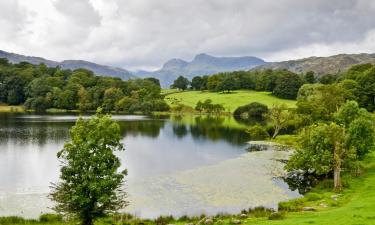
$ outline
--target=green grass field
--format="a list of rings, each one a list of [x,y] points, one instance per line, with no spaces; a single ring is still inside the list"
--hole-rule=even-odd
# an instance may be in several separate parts
[[[285,104],[289,107],[295,107],[296,101],[292,100],[281,99],[274,96],[268,92],[260,92],[245,90],[237,90],[230,93],[209,92],[207,91],[204,92],[200,91],[190,91],[178,92],[168,89],[163,91],[166,100],[171,106],[175,105],[179,103],[190,106],[194,108],[198,101],[203,101],[207,99],[211,99],[215,104],[222,104],[227,111],[233,112],[237,107],[253,102],[259,102],[264,104],[270,107],[271,106],[276,103],[280,103]]]

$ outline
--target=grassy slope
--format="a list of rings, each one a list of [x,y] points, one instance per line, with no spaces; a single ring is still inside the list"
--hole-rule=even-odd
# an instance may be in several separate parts
[[[368,225],[375,224],[375,154],[373,153],[371,158],[366,164],[367,169],[364,176],[351,180],[348,187],[343,191],[342,195],[338,201],[338,207],[329,207],[325,209],[320,208],[319,212],[306,212],[292,213],[288,214],[286,219],[275,221],[264,219],[253,220],[249,219],[246,224],[271,225],[318,224],[321,225]],[[313,205],[318,205],[324,200],[320,200],[310,203]],[[332,193],[323,192],[329,199]]]
[[[290,107],[295,107],[295,101],[291,100],[281,99],[274,96],[268,92],[260,92],[244,90],[239,90],[227,93],[192,91],[178,92],[174,93],[170,90],[165,90],[162,92],[166,94],[165,100],[172,106],[177,103],[181,103],[189,106],[194,107],[199,100],[203,101],[207,99],[211,99],[214,103],[223,104],[226,110],[233,112],[237,107],[253,102],[259,102],[264,104],[268,106],[271,106],[276,103],[284,103]]]

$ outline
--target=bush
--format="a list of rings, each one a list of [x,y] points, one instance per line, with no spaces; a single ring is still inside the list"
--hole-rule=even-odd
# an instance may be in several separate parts
[[[271,215],[269,215],[268,219],[271,220],[280,220],[285,218],[285,212],[276,212],[272,213]]]
[[[63,219],[61,215],[55,214],[42,214],[41,216],[40,214],[39,221],[42,222],[61,222]]]
[[[215,113],[219,113],[223,111],[224,111],[224,107],[220,104],[213,104],[211,99],[206,99],[204,102],[198,101],[196,105],[195,110],[196,110],[200,112]]]
[[[252,103],[242,106],[238,107],[234,112],[234,115],[238,117],[249,118],[263,118],[266,113],[268,112],[268,108],[266,105],[256,102],[252,102]]]
[[[308,192],[305,196],[305,198],[309,201],[316,201],[321,199],[322,198],[320,194],[311,192],[309,194]]]
[[[272,209],[266,208],[262,206],[259,207],[251,208],[250,207],[248,211],[251,216],[256,217],[266,217],[270,215],[270,214],[274,212]]]
[[[153,102],[153,111],[163,112],[168,111],[170,110],[170,106],[162,99],[158,99]]]
[[[251,127],[246,131],[249,135],[251,140],[264,140],[268,138],[269,138],[269,134],[263,126],[257,124]]]
[[[297,199],[292,200],[285,202],[280,202],[278,205],[279,212],[280,211],[294,212],[301,211],[303,207],[306,200],[305,198],[299,198]]]

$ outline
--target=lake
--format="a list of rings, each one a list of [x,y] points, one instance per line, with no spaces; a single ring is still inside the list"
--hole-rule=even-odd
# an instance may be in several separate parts
[[[182,215],[213,214],[221,212],[236,213],[245,208],[259,206],[276,207],[278,202],[299,196],[298,192],[290,190],[287,184],[277,177],[284,174],[282,160],[288,158],[289,152],[264,151],[247,153],[248,135],[242,129],[227,125],[236,123],[233,118],[189,117],[158,117],[115,115],[113,117],[120,125],[125,151],[115,153],[120,157],[123,167],[128,169],[126,187],[130,204],[124,211],[146,218],[153,218],[159,215]],[[40,213],[50,212],[49,207],[53,204],[47,198],[50,182],[58,182],[59,170],[59,162],[55,156],[69,138],[69,129],[78,117],[73,114],[12,114],[2,113],[0,117],[0,216],[17,215],[35,219]]]

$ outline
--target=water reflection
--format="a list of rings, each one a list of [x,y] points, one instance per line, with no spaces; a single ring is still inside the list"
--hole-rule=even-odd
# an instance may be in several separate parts
[[[264,174],[268,174],[267,169],[268,161],[263,161],[264,165],[258,165],[262,160],[252,157],[236,160],[246,152],[246,142],[250,138],[231,117],[183,117],[179,116],[157,117],[114,115],[113,118],[120,124],[122,137],[126,151],[116,153],[120,158],[123,166],[129,170],[128,182],[129,186],[129,195],[133,197],[133,208],[135,212],[141,208],[144,215],[153,215],[159,213],[194,212],[194,210],[209,208],[214,212],[226,209],[226,205],[231,204],[230,209],[237,209],[245,205],[259,203],[251,199],[237,203],[236,199],[244,199],[241,191],[255,193],[251,186],[254,182],[251,176],[264,178],[264,185],[271,189],[277,188],[278,198],[271,197],[263,204],[273,203],[275,199],[283,199],[289,196]],[[49,183],[58,181],[59,165],[56,154],[69,138],[69,129],[79,116],[75,114],[47,114],[43,115],[29,114],[0,114],[0,215],[18,215],[36,217],[49,206],[50,202],[46,199],[46,195],[49,191]],[[237,194],[219,205],[213,197],[208,203],[202,201],[199,209],[196,201],[188,202],[195,198],[201,199],[208,196],[204,187],[209,187],[203,181],[210,182],[210,195],[217,193],[215,198],[231,191],[234,187],[238,187]],[[156,206],[160,205],[159,198],[174,204],[169,205],[165,204],[164,211],[158,211],[149,207],[152,203]],[[217,181],[222,182],[225,189],[218,186]],[[172,184],[177,187],[171,193],[170,188]],[[243,183],[243,179],[248,179],[247,183]],[[179,197],[186,193],[186,198]],[[246,169],[244,173],[237,172]],[[184,203],[187,208],[181,208]],[[83,117],[88,118],[89,114]],[[262,171],[262,175],[257,174]],[[263,187],[257,191],[262,191]]]

